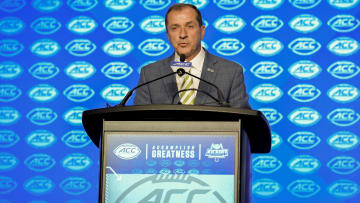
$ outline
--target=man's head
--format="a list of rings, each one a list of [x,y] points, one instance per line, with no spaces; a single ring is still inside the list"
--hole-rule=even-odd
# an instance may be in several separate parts
[[[168,39],[178,54],[185,54],[187,62],[191,60],[200,52],[201,48],[201,40],[203,39],[205,32],[205,28],[202,23],[202,19],[200,11],[194,6],[190,4],[175,4],[169,8],[166,14],[165,21]]]

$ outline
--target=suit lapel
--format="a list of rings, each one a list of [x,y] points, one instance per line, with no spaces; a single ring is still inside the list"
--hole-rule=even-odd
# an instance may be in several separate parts
[[[164,87],[165,87],[168,97],[169,104],[171,102],[174,95],[178,90],[176,80],[176,76],[174,75],[172,76],[167,77],[163,79],[162,79]],[[173,71],[170,66],[171,61],[174,57],[174,55],[171,56],[166,59],[168,60],[165,60],[162,67],[161,68],[161,75],[165,75],[173,72]],[[174,99],[174,104],[176,104],[179,102],[179,98],[178,94],[177,94]],[[165,102],[165,99],[164,100]]]

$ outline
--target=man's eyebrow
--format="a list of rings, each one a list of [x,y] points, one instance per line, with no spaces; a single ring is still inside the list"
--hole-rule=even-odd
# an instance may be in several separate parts
[[[192,21],[189,21],[184,24],[186,25],[193,24],[194,23],[193,19]],[[178,26],[181,24],[175,23],[173,24],[169,24],[169,26]]]

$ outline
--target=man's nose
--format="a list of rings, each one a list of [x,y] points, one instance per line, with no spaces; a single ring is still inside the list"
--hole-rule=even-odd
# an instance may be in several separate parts
[[[182,39],[188,38],[187,37],[187,30],[185,28],[181,28],[180,31],[179,37]]]

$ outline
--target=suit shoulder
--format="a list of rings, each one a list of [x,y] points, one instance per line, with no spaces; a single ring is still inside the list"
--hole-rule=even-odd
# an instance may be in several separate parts
[[[223,58],[219,56],[214,55],[209,53],[209,55],[212,59],[213,60],[217,62],[218,63],[215,65],[219,65],[225,68],[234,69],[243,69],[242,65],[234,61]]]
[[[169,60],[169,58],[165,58],[160,60],[159,60],[148,64],[144,66],[140,69],[143,69],[141,70],[146,72],[149,71],[156,71],[156,70],[161,68],[162,67],[167,66],[165,65]]]

